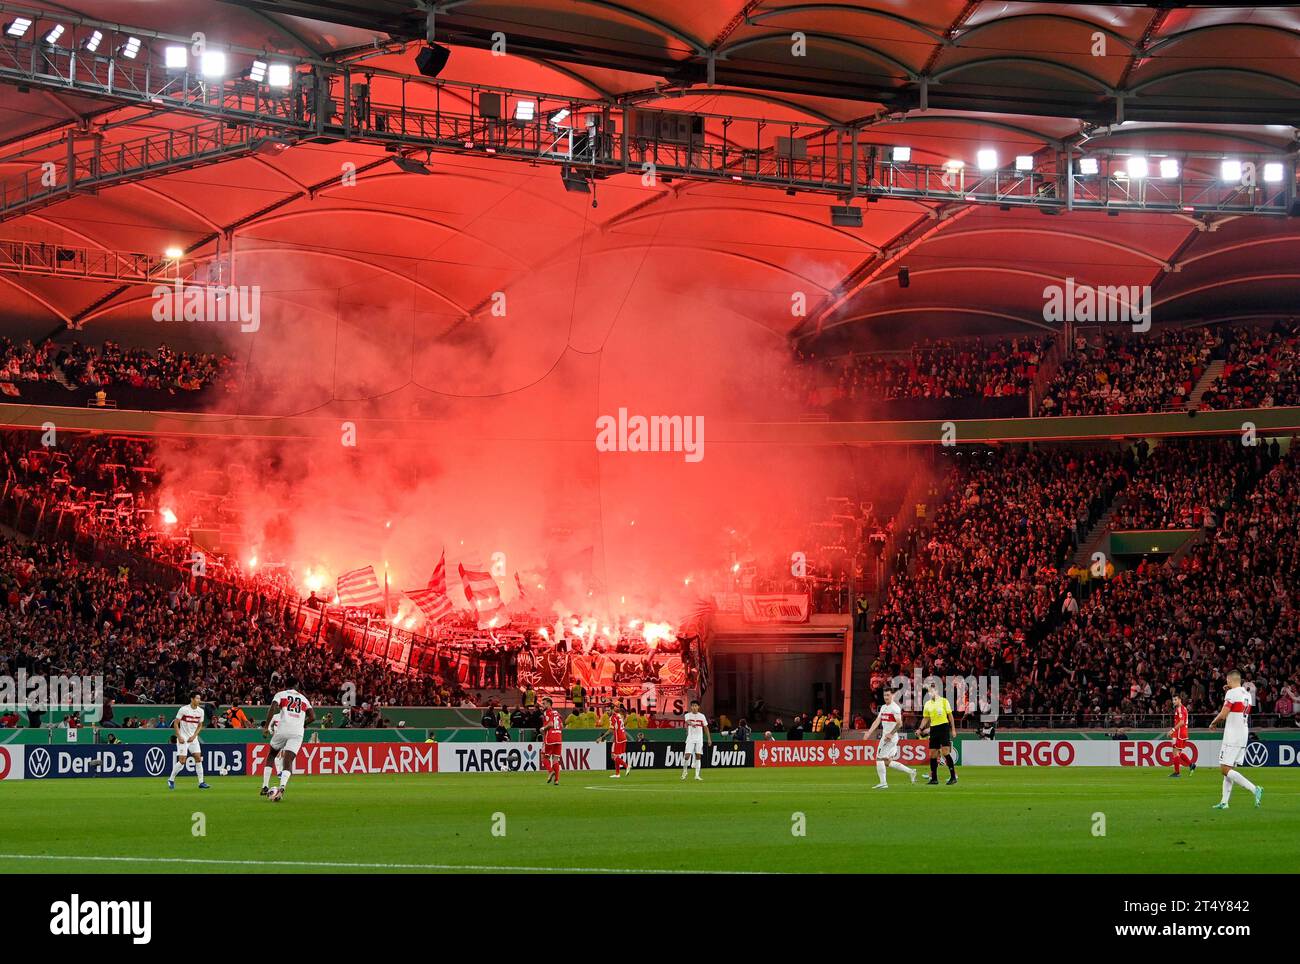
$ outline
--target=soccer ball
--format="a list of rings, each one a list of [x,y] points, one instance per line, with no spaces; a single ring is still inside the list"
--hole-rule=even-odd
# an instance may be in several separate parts
[[[278,802],[282,799],[283,793],[282,789],[279,787],[275,787],[270,792],[267,799],[272,802]]]

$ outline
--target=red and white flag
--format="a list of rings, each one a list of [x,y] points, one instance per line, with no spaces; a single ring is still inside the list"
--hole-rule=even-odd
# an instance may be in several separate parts
[[[477,616],[477,626],[481,629],[497,628],[506,625],[510,622],[510,618],[503,605],[499,587],[490,572],[483,570],[470,570],[460,563],[459,572],[466,597]]]
[[[420,590],[409,590],[404,593],[419,609],[428,623],[435,623],[453,613],[454,607],[447,594],[447,586],[445,568],[445,550],[433,572],[426,589]]]
[[[445,550],[444,550],[428,584],[427,589],[435,591],[445,595],[447,594],[447,585],[445,563]]]
[[[432,589],[410,590],[403,592],[420,610],[426,621],[431,624],[440,621],[453,613],[454,606],[446,594]]]
[[[337,582],[337,594],[340,604],[345,606],[360,607],[379,606],[383,605],[385,597],[372,565],[339,575]]]

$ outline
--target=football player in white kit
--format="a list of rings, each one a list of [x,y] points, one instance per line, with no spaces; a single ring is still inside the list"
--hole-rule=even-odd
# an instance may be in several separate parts
[[[683,759],[682,780],[686,780],[689,767],[693,762],[695,780],[701,780],[700,770],[702,761],[704,740],[706,736],[711,747],[712,738],[708,728],[708,718],[700,712],[700,704],[698,700],[691,700],[690,711],[683,716],[687,732]]]
[[[263,727],[263,735],[269,739],[269,751],[263,766],[263,785],[261,793],[274,802],[280,801],[292,774],[294,760],[303,740],[305,727],[315,720],[314,710],[307,698],[295,689],[296,681],[291,677],[286,677],[287,688],[275,694]],[[279,785],[272,790],[269,786],[272,763],[278,768]],[[274,734],[271,733],[274,719]]]
[[[1219,756],[1220,767],[1223,777],[1221,801],[1212,809],[1227,810],[1233,786],[1237,784],[1253,794],[1256,808],[1261,806],[1263,790],[1242,776],[1236,768],[1243,760],[1249,739],[1248,716],[1254,701],[1253,694],[1241,684],[1241,677],[1239,671],[1233,670],[1226,674],[1227,685],[1224,705],[1209,726],[1213,730],[1220,721],[1224,721],[1224,734]]]
[[[865,736],[869,740],[878,725],[882,731],[876,754],[876,766],[879,782],[873,789],[888,789],[887,776],[887,767],[906,773],[912,783],[916,783],[917,773],[915,769],[907,767],[899,761],[901,754],[900,738],[902,734],[902,708],[891,691],[886,690],[884,694],[885,702]]]
[[[186,764],[187,759],[192,759],[195,764],[199,789],[207,789],[211,787],[205,781],[199,735],[203,729],[205,717],[200,694],[196,692],[191,695],[190,703],[180,706],[173,723],[176,751],[172,771],[167,783],[169,789],[174,790],[176,778]]]

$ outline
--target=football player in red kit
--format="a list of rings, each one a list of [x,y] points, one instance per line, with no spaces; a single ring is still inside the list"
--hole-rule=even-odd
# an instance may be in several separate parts
[[[1172,777],[1180,777],[1180,771],[1184,766],[1194,773],[1196,765],[1191,759],[1188,749],[1188,710],[1178,694],[1174,694],[1172,702],[1173,706],[1173,726],[1166,736],[1174,742],[1173,769]]]
[[[598,742],[603,742],[606,737],[612,737],[613,745],[611,751],[615,771],[611,778],[619,778],[624,771],[630,771],[626,761],[626,748],[627,736],[625,718],[617,703],[611,705],[609,714],[607,730],[598,738]]]
[[[553,700],[547,696],[542,702],[544,707],[542,724],[543,744],[541,756],[543,768],[549,773],[547,782],[558,785],[562,759],[562,744],[563,722],[559,712],[553,708]]]

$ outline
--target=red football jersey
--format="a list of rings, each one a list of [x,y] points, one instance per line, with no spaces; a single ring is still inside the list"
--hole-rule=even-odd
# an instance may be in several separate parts
[[[1174,739],[1187,739],[1188,731],[1188,713],[1186,705],[1181,705],[1174,710],[1174,720],[1173,735]]]
[[[615,711],[610,713],[610,720],[609,725],[614,737],[615,742],[622,742],[626,740],[626,734],[625,719],[621,713]]]
[[[552,707],[544,712],[542,728],[547,742],[558,740],[562,737],[563,727],[562,719],[559,712]]]

